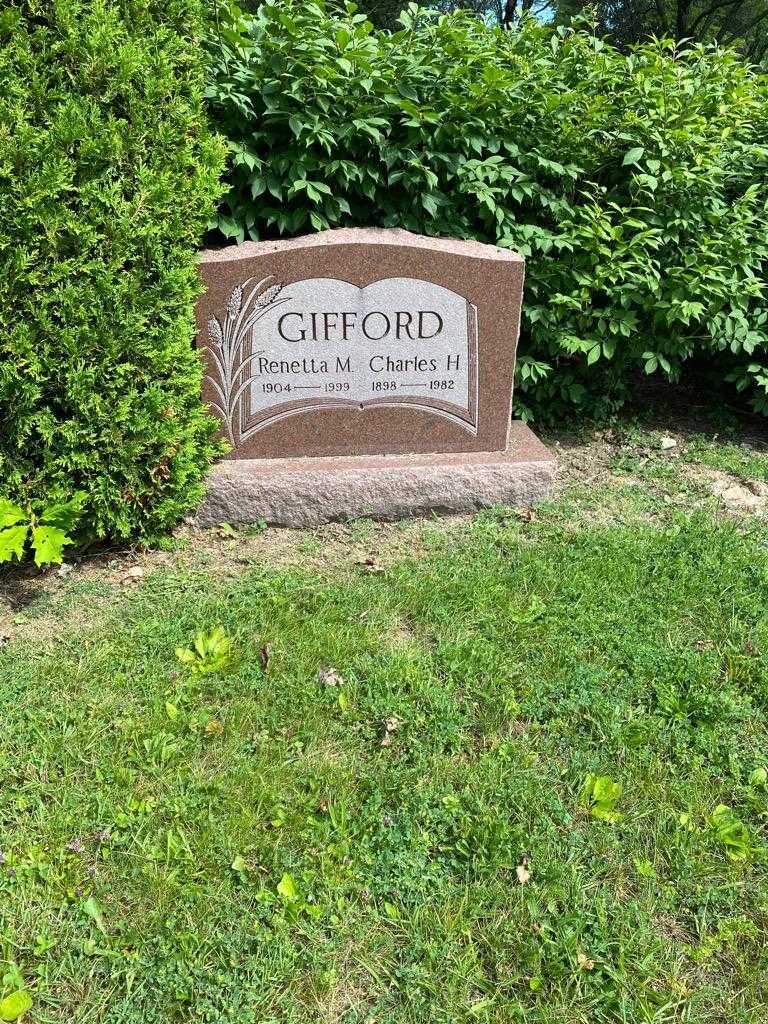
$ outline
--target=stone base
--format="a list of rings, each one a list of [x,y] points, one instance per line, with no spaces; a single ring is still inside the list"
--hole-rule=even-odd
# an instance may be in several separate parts
[[[513,422],[508,446],[505,452],[367,456],[223,461],[216,466],[209,477],[207,494],[197,513],[196,524],[204,528],[222,523],[240,524],[264,521],[270,524],[297,527],[315,526],[332,521],[346,521],[365,516],[390,520],[433,512],[458,513],[496,505],[528,506],[548,496],[557,466],[553,455],[522,422]]]

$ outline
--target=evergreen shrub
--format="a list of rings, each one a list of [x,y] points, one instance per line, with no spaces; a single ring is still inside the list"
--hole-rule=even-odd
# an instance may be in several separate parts
[[[217,447],[214,422],[200,402],[201,362],[192,347],[194,299],[198,291],[196,250],[219,197],[224,148],[208,127],[203,99],[202,8],[196,0],[8,0],[0,13],[0,353],[0,496],[31,509],[87,492],[80,526],[92,537],[153,538],[173,523],[199,496],[201,479]]]

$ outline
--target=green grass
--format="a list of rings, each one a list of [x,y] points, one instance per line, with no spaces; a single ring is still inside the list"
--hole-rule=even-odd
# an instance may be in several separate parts
[[[611,523],[594,522],[577,494],[544,508],[532,523],[501,512],[483,514],[467,527],[428,532],[426,543],[375,573],[350,564],[318,570],[254,566],[229,579],[177,567],[156,570],[134,593],[122,593],[88,625],[66,625],[77,602],[95,600],[99,588],[72,578],[60,608],[61,634],[52,641],[14,640],[0,651],[0,849],[2,993],[24,986],[32,992],[34,1022],[375,1022],[379,1024],[614,1022],[764,1022],[768,1014],[766,828],[768,794],[759,769],[768,765],[768,550],[765,531],[655,503],[644,490],[628,488]],[[194,676],[173,652],[217,625],[232,639],[230,669]],[[605,820],[583,792],[588,775],[608,776],[624,788]],[[730,821],[711,817],[721,803],[732,809]],[[366,541],[377,527],[364,523],[356,529]],[[531,878],[521,885],[516,869],[523,864]]]
[[[736,444],[721,443],[705,438],[698,437],[693,439],[687,447],[683,457],[687,460],[729,473],[738,478],[768,481],[768,459],[765,454],[758,453],[751,448],[746,448]]]

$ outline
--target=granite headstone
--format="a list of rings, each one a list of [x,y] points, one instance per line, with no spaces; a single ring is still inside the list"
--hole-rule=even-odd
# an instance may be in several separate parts
[[[399,469],[413,472],[417,510],[409,500],[392,515],[424,510],[420,489],[434,505],[440,494],[428,497],[427,476],[465,466],[488,466],[487,455],[504,452],[502,462],[542,463],[535,497],[549,485],[554,465],[550,455],[520,423],[514,427],[518,453],[509,452],[512,389],[524,275],[524,260],[509,250],[474,242],[422,237],[397,229],[340,229],[286,241],[249,243],[203,252],[200,267],[205,291],[198,303],[198,341],[205,363],[203,398],[219,419],[232,450],[214,480],[202,517],[236,519],[237,489],[249,491],[247,519],[252,517],[255,491],[278,487],[277,506],[291,499],[277,484],[296,473],[298,491],[314,472],[312,488],[330,496],[327,515],[317,506],[310,512],[272,508],[273,493],[266,501],[272,521],[307,522],[360,513],[361,508],[380,516],[388,514],[373,485],[380,469],[397,491],[397,456],[410,456]],[[338,473],[365,472],[368,482],[359,500],[344,491]],[[514,493],[503,486],[497,495],[480,493],[475,505],[509,498]],[[221,488],[235,490],[211,514]],[[484,453],[470,461],[432,458]],[[424,456],[422,484],[419,488],[417,456]]]

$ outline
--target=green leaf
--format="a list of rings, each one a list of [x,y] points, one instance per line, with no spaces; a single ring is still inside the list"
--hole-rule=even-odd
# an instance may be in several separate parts
[[[277,886],[277,892],[282,897],[285,902],[292,903],[298,901],[298,891],[292,876],[288,873],[284,873],[280,881]]]
[[[23,558],[24,548],[29,529],[28,525],[25,524],[20,526],[13,526],[0,531],[0,563],[10,561],[15,557],[19,561]]]
[[[30,994],[25,990],[20,989],[15,991],[4,997],[0,1003],[0,1019],[5,1022],[12,1022],[17,1020],[32,1007],[33,1001]]]
[[[717,837],[726,848],[727,857],[735,861],[746,860],[753,851],[750,832],[747,826],[739,819],[728,805],[718,804],[710,816],[710,824],[715,831]]]
[[[622,815],[615,809],[623,791],[622,785],[616,782],[609,776],[596,776],[590,773],[586,778],[581,794],[581,804],[589,809],[590,817],[612,823],[621,819]]]
[[[83,903],[83,909],[86,914],[94,923],[97,928],[103,935],[107,936],[107,930],[105,926],[101,909],[96,899],[92,895]]]
[[[518,624],[530,624],[542,617],[546,610],[546,606],[543,600],[537,595],[533,595],[525,606],[519,610],[513,608],[508,611],[508,615],[511,622]]]
[[[636,147],[629,150],[625,155],[623,162],[623,166],[637,164],[644,153],[644,147]]]
[[[247,861],[242,856],[238,854],[234,858],[230,866],[232,870],[238,873],[245,872],[249,870]]]
[[[33,527],[32,532],[32,545],[35,563],[38,565],[54,563],[59,564],[63,561],[63,548],[72,541],[64,531],[54,526],[45,525]]]
[[[8,500],[0,497],[0,529],[14,525],[27,518],[26,513],[20,508]]]
[[[658,180],[655,176],[648,174],[643,174],[638,176],[638,180],[647,185],[651,191],[655,191],[658,186]]]

